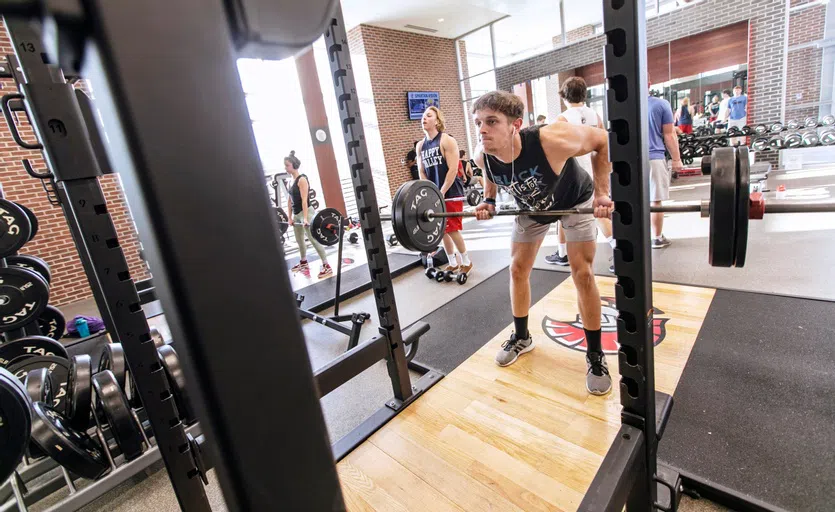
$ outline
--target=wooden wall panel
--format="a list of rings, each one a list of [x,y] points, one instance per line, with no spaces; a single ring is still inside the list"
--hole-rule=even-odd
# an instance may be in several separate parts
[[[687,37],[649,49],[647,62],[648,72],[653,83],[661,83],[673,79],[685,77],[729,66],[747,63],[748,53],[748,22],[746,21]],[[575,75],[583,77],[589,86],[602,85],[604,81],[603,61],[594,63],[576,68]]]

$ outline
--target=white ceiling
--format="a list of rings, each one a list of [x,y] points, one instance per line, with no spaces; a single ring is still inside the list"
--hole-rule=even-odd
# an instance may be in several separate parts
[[[504,22],[502,32],[509,45],[525,47],[530,42],[560,33],[558,0],[341,0],[346,24],[350,28],[363,23],[388,28],[448,38],[454,38],[508,15],[516,19]],[[564,10],[567,30],[590,24],[599,23],[602,19],[602,0],[565,0]],[[438,31],[430,32],[404,27],[409,24]]]

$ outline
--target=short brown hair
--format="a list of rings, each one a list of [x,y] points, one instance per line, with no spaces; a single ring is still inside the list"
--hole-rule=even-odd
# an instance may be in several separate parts
[[[585,80],[581,77],[574,76],[567,79],[563,84],[558,94],[564,99],[570,103],[583,103],[586,101],[587,93],[587,86]]]
[[[514,94],[504,91],[491,91],[479,97],[473,105],[472,112],[474,115],[478,110],[490,109],[501,113],[513,120],[524,117],[524,105],[521,99]]]
[[[432,110],[435,114],[437,118],[437,129],[440,133],[445,131],[445,119],[444,115],[440,109],[434,106],[431,106],[426,109],[426,111]]]

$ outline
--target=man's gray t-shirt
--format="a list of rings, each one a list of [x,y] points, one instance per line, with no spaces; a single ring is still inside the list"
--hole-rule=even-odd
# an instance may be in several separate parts
[[[648,126],[649,138],[649,160],[661,160],[665,159],[665,146],[663,136],[663,125],[668,124],[673,124],[673,117],[671,107],[668,101],[650,95],[648,103],[648,114],[649,122]]]

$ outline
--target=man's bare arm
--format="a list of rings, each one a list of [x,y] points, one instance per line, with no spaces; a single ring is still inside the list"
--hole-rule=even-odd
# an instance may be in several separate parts
[[[673,161],[680,161],[680,156],[678,138],[677,134],[672,124],[665,124],[662,126],[664,142],[667,149],[671,156]]]
[[[608,152],[608,132],[599,128],[593,127],[572,125],[568,123],[555,123],[541,130],[540,136],[543,149],[550,160],[557,161],[563,161],[569,158],[593,153],[591,157],[594,177],[595,196],[609,196],[609,176],[611,172],[611,165]],[[560,172],[556,168],[553,172]]]
[[[448,170],[443,184],[441,188],[441,193],[444,194],[452,187],[457,176],[459,148],[456,140],[451,136],[444,134],[441,140],[441,151],[448,166]]]

